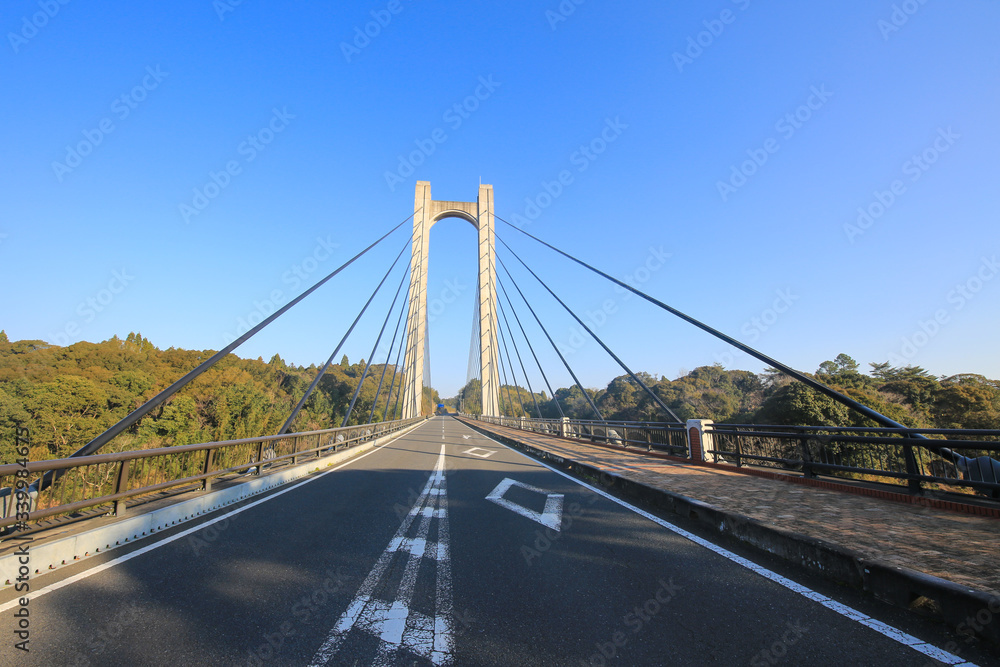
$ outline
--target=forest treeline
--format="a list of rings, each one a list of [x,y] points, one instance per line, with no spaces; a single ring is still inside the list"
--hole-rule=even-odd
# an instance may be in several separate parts
[[[760,374],[739,370],[727,370],[718,365],[700,367],[673,381],[641,372],[636,374],[680,419],[711,419],[720,423],[794,425],[875,426],[875,422],[772,368]],[[1000,429],[1000,382],[973,373],[938,378],[919,366],[892,367],[887,363],[871,363],[869,374],[862,373],[856,360],[842,353],[833,360],[823,362],[812,377],[904,425],[920,428],[967,428]],[[633,378],[625,375],[613,379],[604,390],[585,390],[606,420],[666,421],[670,419]],[[513,416],[536,415],[536,405],[544,418],[560,417],[556,403],[543,393],[532,395],[525,389],[503,386],[500,392],[502,412]],[[575,419],[597,419],[592,407],[577,386],[555,390],[555,399],[566,416]],[[446,403],[475,414],[479,409],[481,387],[475,378]]]
[[[211,350],[160,349],[137,333],[99,343],[82,342],[63,347],[32,340],[12,342],[0,331],[0,463],[12,462],[14,426],[27,426],[31,433],[31,459],[63,458],[78,449],[213,354]],[[235,439],[277,433],[318,372],[318,367],[289,365],[276,354],[268,362],[229,355],[109,444],[103,452]],[[774,370],[758,374],[714,366],[702,366],[675,380],[638,373],[645,383],[682,419],[701,418],[730,423],[872,426],[871,421]],[[919,427],[1000,429],[1000,382],[973,373],[940,378],[919,367],[894,368],[885,363],[873,363],[865,374],[851,357],[843,354],[822,364],[812,376],[905,425]],[[366,365],[363,359],[351,365],[346,356],[328,370],[296,420],[293,431],[339,427]],[[586,389],[606,420],[667,421],[667,417],[633,379],[621,375],[601,390]],[[595,419],[589,404],[578,387],[557,389],[554,398],[538,392],[533,399],[525,388],[504,386],[500,392],[504,414],[536,416],[535,403],[545,418],[559,418],[556,400],[568,418]],[[363,385],[349,424],[366,423],[374,402],[375,422],[395,413],[396,393],[386,407],[388,387],[396,368],[373,364]],[[440,402],[474,413],[479,410],[479,380],[473,380],[454,397],[443,402],[434,389],[425,388],[422,404],[426,415]],[[375,395],[383,368],[387,371],[377,402]]]
[[[162,351],[139,334],[131,333],[123,340],[117,337],[100,343],[81,342],[61,348],[38,340],[11,341],[0,331],[0,463],[12,462],[14,426],[29,427],[32,460],[64,457],[72,453],[215,353],[171,348]],[[317,374],[319,368],[288,365],[277,354],[268,361],[245,359],[230,354],[106,446],[101,453],[276,434]],[[345,355],[339,364],[332,364],[294,422],[293,431],[340,427],[365,366],[364,360],[351,364]],[[383,365],[371,365],[348,424],[366,423],[372,408]],[[388,388],[395,368],[389,365],[373,418],[378,422],[396,409],[396,392],[386,410]],[[434,390],[425,390],[424,407],[428,412],[439,400]]]

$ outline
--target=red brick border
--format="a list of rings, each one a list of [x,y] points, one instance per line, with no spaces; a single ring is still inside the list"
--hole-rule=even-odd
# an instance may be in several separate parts
[[[700,430],[696,427],[693,426],[688,429],[688,436],[690,460],[697,462],[704,462],[700,436]]]
[[[830,481],[813,479],[760,470],[732,467],[721,464],[705,462],[698,463],[686,462],[692,464],[785,482],[844,492],[892,501],[924,506],[961,513],[1000,519],[1000,509],[934,498],[930,498]]]

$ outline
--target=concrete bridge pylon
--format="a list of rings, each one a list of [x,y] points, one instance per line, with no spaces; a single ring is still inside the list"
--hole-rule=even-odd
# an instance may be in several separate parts
[[[472,224],[478,230],[478,292],[480,340],[479,344],[482,375],[482,414],[492,416],[500,415],[499,398],[500,385],[498,364],[497,335],[494,193],[492,185],[480,185],[476,202],[438,201],[432,199],[430,181],[418,181],[416,185],[413,224],[410,295],[411,305],[407,323],[408,343],[404,366],[403,419],[421,415],[427,329],[427,275],[430,230],[435,223],[446,218],[460,218]]]

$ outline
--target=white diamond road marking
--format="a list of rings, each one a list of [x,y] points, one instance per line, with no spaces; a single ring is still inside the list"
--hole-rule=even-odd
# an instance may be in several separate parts
[[[556,531],[560,531],[564,496],[561,494],[551,493],[543,489],[519,482],[510,478],[505,478],[485,499]],[[547,496],[543,511],[540,513],[515,503],[503,497],[506,492],[514,486]]]
[[[371,665],[395,665],[404,651],[423,657],[436,665],[451,665],[453,658],[452,594],[445,466],[445,448],[443,444],[433,472],[418,499],[402,522],[393,538],[361,585],[355,597],[311,660],[312,667],[331,663],[350,632],[355,628],[379,639],[378,652]],[[425,557],[436,561],[436,582],[435,613],[433,617],[409,609],[412,600],[421,563]],[[402,577],[393,601],[378,599],[372,594],[390,573],[389,567],[397,556],[405,561]],[[438,519],[438,542],[430,542],[427,538],[432,519]],[[416,536],[406,536],[419,516]]]
[[[490,437],[484,436],[489,440],[593,492],[670,531],[731,561],[789,590],[815,602],[886,637],[936,660],[959,667],[977,667],[974,663],[936,647],[821,594],[736,554],[703,538],[697,536],[667,521],[645,511],[547,464],[529,457],[521,452]]]
[[[464,454],[468,454],[482,458],[488,458],[497,452],[493,450],[488,450],[478,447],[474,447],[462,452]]]

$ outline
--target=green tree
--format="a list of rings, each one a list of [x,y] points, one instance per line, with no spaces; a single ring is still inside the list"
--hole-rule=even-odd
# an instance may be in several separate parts
[[[30,421],[30,416],[21,403],[16,397],[9,394],[0,386],[0,464],[7,464],[15,461],[15,430],[17,426],[27,426]]]
[[[477,415],[481,414],[482,400],[482,392],[481,381],[476,378],[471,378],[459,391],[455,399],[459,410],[469,414]]]
[[[829,397],[814,390],[799,382],[794,382],[779,389],[765,401],[755,419],[759,423],[782,425],[846,425],[850,418],[848,408]]]
[[[992,429],[1000,428],[1000,390],[984,377],[977,375],[966,374],[961,376],[953,376],[942,381],[942,388],[935,397],[933,411],[936,425],[941,428],[959,428]]]

